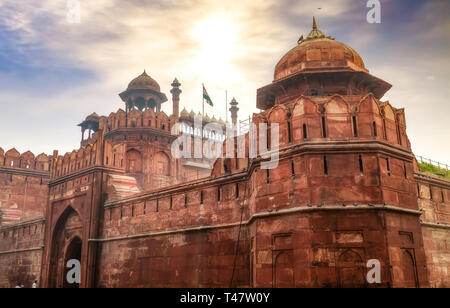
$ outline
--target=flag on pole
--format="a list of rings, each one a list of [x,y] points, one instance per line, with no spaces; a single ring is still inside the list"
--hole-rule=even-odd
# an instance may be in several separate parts
[[[213,106],[213,103],[205,87],[204,86],[203,84],[203,99],[206,100],[207,103],[211,106]]]

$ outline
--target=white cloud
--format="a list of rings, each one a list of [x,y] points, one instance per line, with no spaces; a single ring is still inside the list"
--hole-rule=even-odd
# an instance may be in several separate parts
[[[86,115],[94,111],[107,115],[123,105],[117,94],[125,88],[130,80],[145,70],[160,83],[162,90],[169,96],[170,84],[175,76],[182,84],[181,106],[201,111],[201,83],[205,83],[215,103],[215,108],[205,107],[209,115],[225,117],[224,90],[228,90],[228,100],[234,95],[240,104],[241,119],[255,111],[256,89],[272,81],[274,65],[294,44],[300,34],[308,34],[311,15],[319,15],[319,27],[339,41],[339,36],[326,21],[342,18],[348,22],[348,15],[355,14],[354,9],[364,4],[350,0],[316,1],[242,0],[238,1],[174,0],[155,1],[81,0],[81,24],[69,24],[66,20],[66,1],[56,0],[24,1],[1,0],[0,5],[0,24],[14,33],[17,40],[16,48],[23,49],[24,54],[32,48],[37,48],[51,55],[52,63],[44,62],[40,57],[27,59],[37,68],[50,66],[76,68],[93,72],[96,77],[92,84],[69,88],[52,97],[33,97],[34,103],[24,114],[27,120],[37,126],[45,119],[47,123],[40,128],[47,133],[44,140],[51,140],[61,150],[69,151],[77,145],[79,132],[74,125]],[[449,96],[446,83],[449,74],[440,72],[449,64],[447,59],[429,59],[414,50],[407,52],[395,50],[398,61],[371,61],[370,54],[364,55],[365,63],[370,62],[371,73],[392,83],[394,87],[387,96],[396,107],[406,107],[411,142],[417,151],[441,160],[447,160],[449,149],[436,144],[448,135],[448,125],[443,117],[448,108],[443,99]],[[367,32],[367,24],[353,28],[347,43],[356,49],[364,49],[376,55],[378,48],[393,48],[383,45],[383,39],[375,31]],[[21,142],[34,145],[40,151],[50,152],[52,148],[48,142],[38,142],[39,138],[26,138],[39,132],[19,133],[20,126],[15,123],[16,119],[4,116],[0,118],[10,128],[8,134],[0,133],[1,145]],[[30,93],[11,87],[10,91],[0,93],[0,102],[26,101]],[[435,26],[416,35],[436,38],[449,31],[447,21],[442,30]],[[424,9],[423,22],[429,22],[435,9],[430,3]],[[293,27],[292,18],[297,18],[300,24],[307,24],[308,28]],[[21,76],[0,75],[0,80],[8,81]],[[162,109],[171,113],[170,102]],[[206,27],[199,31],[197,27],[206,21]],[[405,68],[405,58],[412,59]],[[415,126],[416,121],[423,121],[419,127]],[[33,114],[38,115],[39,119],[33,120]],[[203,42],[199,33],[206,36]],[[437,135],[436,140],[427,136]],[[65,114],[63,121],[57,118]],[[288,14],[291,20],[284,20]]]

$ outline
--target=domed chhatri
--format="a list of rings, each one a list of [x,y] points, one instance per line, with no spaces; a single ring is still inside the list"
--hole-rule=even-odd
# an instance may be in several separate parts
[[[313,27],[307,38],[299,40],[299,44],[282,57],[276,66],[274,76],[274,82],[302,71],[333,70],[345,68],[349,70],[369,72],[365,68],[363,60],[356,51],[344,44],[336,41],[331,37],[327,36],[317,28],[315,18],[313,18]]]
[[[379,100],[392,86],[387,82],[369,74],[360,55],[350,47],[326,35],[318,28],[314,17],[312,29],[305,39],[302,35],[298,41],[298,45],[289,51],[280,59],[275,68],[273,82],[257,90],[257,108],[266,110],[274,106],[278,102],[283,101],[282,96],[297,94],[298,95],[311,96],[352,95],[365,95],[371,93]]]
[[[147,74],[145,70],[144,71],[141,75],[140,75],[131,81],[128,86],[128,89],[135,89],[133,90],[142,89],[149,89],[160,92],[160,87],[158,83],[151,77]]]
[[[128,85],[127,89],[119,95],[126,105],[126,110],[130,111],[133,109],[144,110],[148,109],[152,109],[158,113],[161,109],[161,104],[167,101],[167,97],[164,93],[160,92],[160,87],[158,83],[144,71],[142,74],[132,80]]]

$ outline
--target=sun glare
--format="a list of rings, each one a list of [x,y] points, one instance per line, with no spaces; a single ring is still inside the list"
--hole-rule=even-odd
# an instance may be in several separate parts
[[[214,72],[215,75],[220,74],[222,78],[226,78],[233,74],[233,70],[230,64],[230,60],[236,56],[236,52],[237,32],[236,27],[231,20],[223,18],[216,18],[212,17],[201,21],[195,26],[192,32],[193,39],[198,42],[198,48],[196,51],[195,63],[196,69],[208,74]]]

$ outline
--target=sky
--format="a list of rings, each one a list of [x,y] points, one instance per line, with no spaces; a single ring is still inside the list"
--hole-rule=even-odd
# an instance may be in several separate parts
[[[204,83],[214,103],[214,108],[205,104],[205,113],[225,119],[225,90],[229,101],[234,96],[239,103],[239,119],[245,119],[256,111],[256,90],[272,82],[275,65],[284,54],[295,46],[298,38],[309,33],[314,15],[321,31],[350,46],[360,54],[371,74],[383,79],[394,85],[381,100],[389,100],[394,107],[405,108],[408,134],[414,153],[450,165],[450,106],[449,102],[450,6],[448,0],[381,0],[381,23],[368,23],[366,17],[369,10],[366,0],[229,0],[225,1],[205,0],[80,0],[80,23],[68,22],[68,3],[76,0],[45,0],[23,1],[0,0],[0,145],[5,151],[13,147],[22,152],[30,150],[37,155],[42,152],[49,154],[56,148],[61,154],[78,148],[81,137],[80,127],[75,126],[93,111],[106,116],[125,106],[117,94],[126,89],[129,82],[144,70],[157,81],[170,100],[161,108],[168,114],[172,113],[170,85],[175,77],[180,81],[182,90],[180,108],[202,112],[202,83]]]

